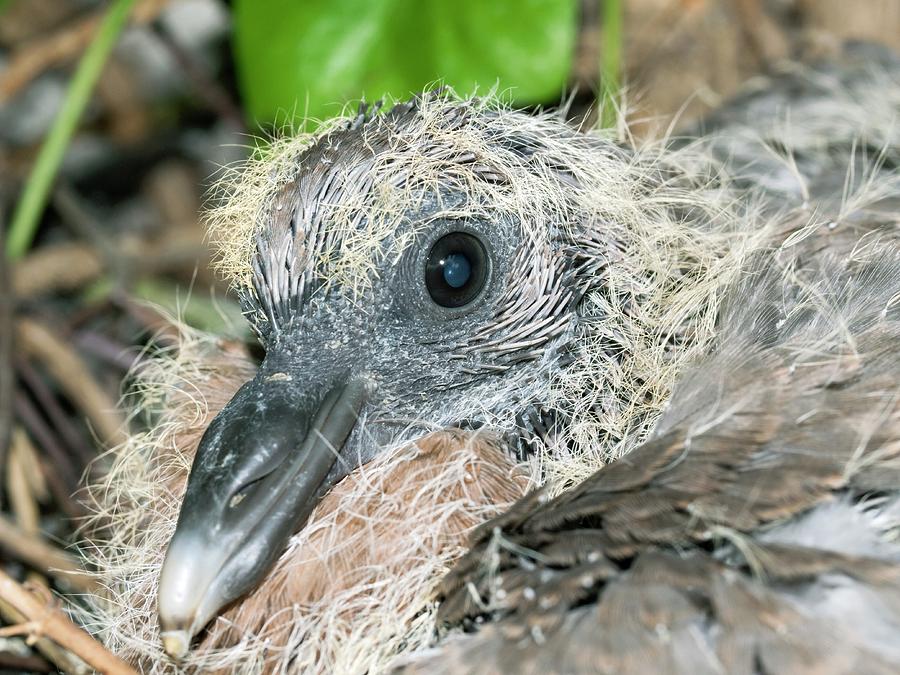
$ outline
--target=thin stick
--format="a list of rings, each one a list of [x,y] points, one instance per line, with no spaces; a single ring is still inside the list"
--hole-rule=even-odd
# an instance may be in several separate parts
[[[42,572],[59,580],[80,592],[95,592],[98,588],[96,581],[84,571],[73,556],[39,538],[28,534],[17,527],[5,516],[0,513],[0,547],[15,558]]]
[[[136,671],[124,661],[114,655],[75,624],[60,610],[44,601],[40,600],[0,569],[0,598],[4,599],[25,616],[26,621],[35,623],[40,633],[72,652],[100,672],[112,675],[138,675]]]
[[[29,492],[40,505],[49,502],[50,494],[46,481],[40,467],[40,460],[36,449],[27,433],[22,428],[15,428],[11,452],[15,453],[22,469],[23,477],[27,484]]]
[[[52,663],[56,665],[59,670],[68,675],[90,675],[94,671],[76,656],[58,645],[47,638],[40,637],[33,641],[32,647]],[[7,624],[14,625],[26,623],[25,616],[4,600],[0,598],[0,618]]]
[[[104,272],[103,259],[96,249],[91,245],[81,242],[67,243],[43,244],[14,264],[11,271],[12,288],[20,299],[27,299],[41,294],[62,291],[73,291],[98,279]]]
[[[21,428],[17,428],[14,433],[8,456],[6,475],[7,495],[10,508],[16,519],[18,525],[27,536],[34,537],[39,535],[40,527],[40,509],[35,495],[32,490],[32,483],[27,474],[27,462],[26,455],[30,450],[28,446],[30,442],[26,434]]]
[[[117,445],[125,439],[125,419],[116,408],[116,402],[99,385],[78,354],[67,344],[54,335],[46,326],[33,320],[23,318],[18,321],[17,328],[18,345],[22,352],[42,362],[73,404],[77,405],[90,420],[100,439],[109,446]]]
[[[42,452],[38,459],[40,469],[49,490],[61,511],[74,521],[85,517],[87,513],[83,505],[73,499],[72,495],[78,481],[78,475],[73,468],[69,457],[50,428],[45,423],[38,412],[25,395],[21,393],[15,397],[14,409],[19,422],[26,429]],[[59,471],[66,471],[67,475],[63,476]]]
[[[6,468],[6,458],[12,432],[12,416],[14,389],[14,373],[12,368],[13,336],[12,322],[14,298],[9,271],[2,240],[4,235],[3,214],[3,205],[0,203],[0,474]],[[0,484],[2,484],[2,476],[0,476]]]
[[[83,242],[68,242],[56,244],[43,244],[15,263],[10,271],[12,287],[18,299],[30,299],[38,295],[64,291],[74,291],[95,281],[106,272],[105,259],[93,246]],[[174,242],[170,236],[158,242],[141,239],[126,241],[122,239],[115,242],[120,261],[129,267],[130,276],[149,275],[174,272],[188,273],[195,267],[197,259],[208,255],[208,250],[203,244],[202,236],[182,236],[180,240]]]
[[[80,474],[73,463],[73,459],[63,446],[56,433],[46,422],[36,407],[27,396],[24,391],[20,391],[14,399],[14,410],[19,422],[29,433],[44,456],[50,458],[55,474],[60,478],[67,496],[72,494],[77,487]]]
[[[36,672],[47,673],[52,673],[54,670],[52,666],[46,659],[36,656],[23,656],[6,652],[0,652],[0,669],[5,670],[14,670],[17,672],[27,672],[32,673]]]
[[[10,450],[7,476],[9,504],[19,526],[28,537],[39,537],[40,529],[38,500],[34,490],[35,483],[34,478],[30,475],[29,464],[36,460],[31,454],[35,452],[27,436],[22,429],[18,428],[14,431],[12,444]],[[32,647],[58,665],[62,671],[67,673],[86,672],[87,668],[80,660],[45,638],[43,639],[31,639]],[[0,614],[8,624],[22,624],[25,618],[7,606],[0,608]],[[38,584],[49,590],[47,579],[39,572],[32,571],[25,577],[29,583]]]
[[[96,449],[77,428],[75,420],[64,412],[56,393],[52,391],[50,386],[27,359],[17,359],[15,363],[15,369],[20,378],[20,382],[32,395],[36,403],[43,412],[45,417],[53,429],[69,450],[77,455],[79,462],[77,467],[79,471],[98,457]]]
[[[102,18],[102,12],[74,22],[67,22],[65,27],[47,36],[29,40],[26,44],[14,51],[0,80],[0,104],[8,101],[48,69],[64,63],[84,50],[93,38]]]
[[[28,464],[35,459],[28,457],[35,452],[26,433],[20,428],[15,429],[8,459],[7,478],[7,492],[10,509],[15,517],[15,522],[26,537],[40,540],[41,535],[40,524],[40,507],[34,490],[35,482],[29,475]],[[49,589],[47,578],[42,572],[33,570],[27,574],[26,579],[29,583],[39,584]]]
[[[100,26],[96,36],[85,52],[69,87],[62,108],[42,146],[14,214],[7,241],[7,254],[12,259],[20,258],[29,249],[47,200],[49,192],[69,143],[109,54],[126,22],[134,0],[115,0]]]
[[[94,38],[103,17],[103,11],[67,24],[59,30],[49,35],[34,39],[22,47],[15,50],[0,78],[0,104],[7,101],[48,69],[66,64],[84,50]],[[147,24],[155,19],[167,6],[169,0],[141,0],[131,13],[133,25]],[[0,12],[6,1],[0,0]]]

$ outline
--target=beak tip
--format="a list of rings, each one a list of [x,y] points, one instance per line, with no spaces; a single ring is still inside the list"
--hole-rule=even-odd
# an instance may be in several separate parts
[[[191,637],[188,631],[184,630],[172,630],[161,632],[161,638],[165,652],[171,657],[175,659],[182,659],[189,651]]]

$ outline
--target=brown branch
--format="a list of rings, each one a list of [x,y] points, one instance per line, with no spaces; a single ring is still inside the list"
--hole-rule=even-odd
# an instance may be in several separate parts
[[[44,456],[48,457],[52,463],[53,474],[58,477],[67,498],[73,493],[78,484],[80,472],[74,466],[73,459],[65,449],[54,431],[46,422],[36,407],[26,395],[24,391],[20,391],[14,399],[14,409],[17,419],[32,437]],[[55,497],[58,497],[54,484],[54,480],[48,476]]]
[[[100,278],[108,269],[104,257],[94,246],[84,243],[62,243],[42,246],[15,263],[11,268],[12,288],[18,298],[27,299],[48,293],[74,291]],[[178,241],[162,240],[158,243],[143,239],[117,242],[118,257],[131,276],[162,273],[192,269],[199,259],[208,257],[209,251],[203,243],[202,232],[196,236],[182,236]]]
[[[98,587],[97,582],[84,571],[73,556],[37,537],[28,534],[16,526],[5,516],[0,513],[0,546],[10,555],[36,569],[70,586],[77,591],[89,593],[97,591]]]
[[[16,428],[14,432],[9,454],[6,478],[9,507],[14,517],[15,522],[24,535],[30,538],[40,538],[40,511],[33,476],[29,475],[29,465],[36,458],[28,456],[35,452],[27,435],[21,428]],[[28,582],[42,585],[49,588],[47,578],[40,572],[31,570],[25,578]]]
[[[13,56],[0,81],[0,102],[8,100],[45,71],[55,66],[63,64],[73,59],[84,50],[93,39],[102,19],[105,7],[102,11],[66,27],[48,36],[41,36],[18,49]],[[168,5],[168,0],[144,0],[135,7],[131,17],[132,26],[152,21]]]
[[[14,264],[12,271],[12,287],[19,298],[30,298],[44,293],[75,290],[99,278],[104,272],[103,260],[94,247],[81,243],[67,243],[42,246]]]
[[[90,420],[100,439],[109,446],[117,445],[126,439],[125,419],[116,408],[116,402],[101,388],[76,352],[67,344],[53,334],[48,328],[34,320],[23,318],[17,322],[17,335],[21,352],[42,362],[72,403],[80,408]]]
[[[43,413],[46,420],[70,452],[74,452],[80,462],[77,468],[79,472],[97,457],[97,450],[79,430],[75,421],[64,411],[56,394],[45,379],[40,375],[29,361],[24,359],[16,359],[15,368],[22,386],[30,392],[36,404]]]
[[[51,664],[45,659],[37,656],[27,656],[15,654],[8,652],[0,652],[0,670],[13,670],[17,672],[37,673],[51,673],[55,670]]]
[[[100,22],[100,16],[94,15],[49,36],[36,39],[17,51],[0,83],[0,101],[4,101],[15,95],[28,84],[46,70],[57,64],[63,63],[81,52],[91,40]]]
[[[90,675],[94,671],[77,657],[50,640],[46,638],[36,638],[31,645],[35,649],[60,670],[68,675]],[[16,610],[5,600],[0,599],[0,618],[8,624],[13,625],[27,623],[24,615]]]
[[[38,598],[4,572],[0,570],[0,597],[24,615],[26,621],[35,623],[39,635],[48,637],[58,644],[71,652],[102,673],[113,675],[138,675],[136,671],[124,661],[114,655],[82,629],[75,625],[61,610]]]
[[[15,381],[12,365],[13,335],[12,323],[13,307],[13,292],[10,286],[9,271],[5,248],[5,230],[2,211],[4,205],[0,204],[0,475],[6,467],[6,459],[12,432],[12,416]],[[2,474],[0,476],[0,485],[2,485]],[[0,501],[2,501],[2,492],[0,492]]]
[[[22,479],[27,483],[29,493],[39,505],[49,502],[50,495],[46,481],[40,468],[40,462],[37,451],[28,435],[20,428],[15,428],[13,434],[11,451],[15,456],[20,469]]]
[[[34,480],[29,474],[29,462],[34,460],[28,457],[33,452],[27,435],[22,429],[17,428],[13,435],[7,462],[6,484],[9,506],[23,532],[29,536],[38,536],[40,529],[40,509],[35,491],[33,490]]]

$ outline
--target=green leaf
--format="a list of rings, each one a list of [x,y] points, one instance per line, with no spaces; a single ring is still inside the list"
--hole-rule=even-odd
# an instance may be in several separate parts
[[[558,101],[569,74],[577,30],[577,0],[268,0],[236,0],[234,13],[237,68],[248,114],[256,123],[287,122],[308,117],[323,119],[339,114],[346,102],[363,98],[372,102],[387,94],[401,100],[440,81],[464,95],[498,86],[520,104]]]

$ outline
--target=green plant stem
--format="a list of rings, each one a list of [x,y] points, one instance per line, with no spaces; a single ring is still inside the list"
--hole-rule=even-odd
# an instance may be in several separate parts
[[[605,129],[616,125],[618,114],[617,98],[621,84],[622,52],[623,10],[621,0],[599,0],[602,4],[602,34],[600,76],[600,89],[602,117],[601,122]]]
[[[7,255],[13,260],[24,255],[30,247],[51,188],[66,150],[77,126],[108,56],[126,22],[131,8],[136,0],[113,0],[113,4],[105,16],[96,35],[82,57],[69,87],[62,107],[40,150],[13,215],[7,239]]]

